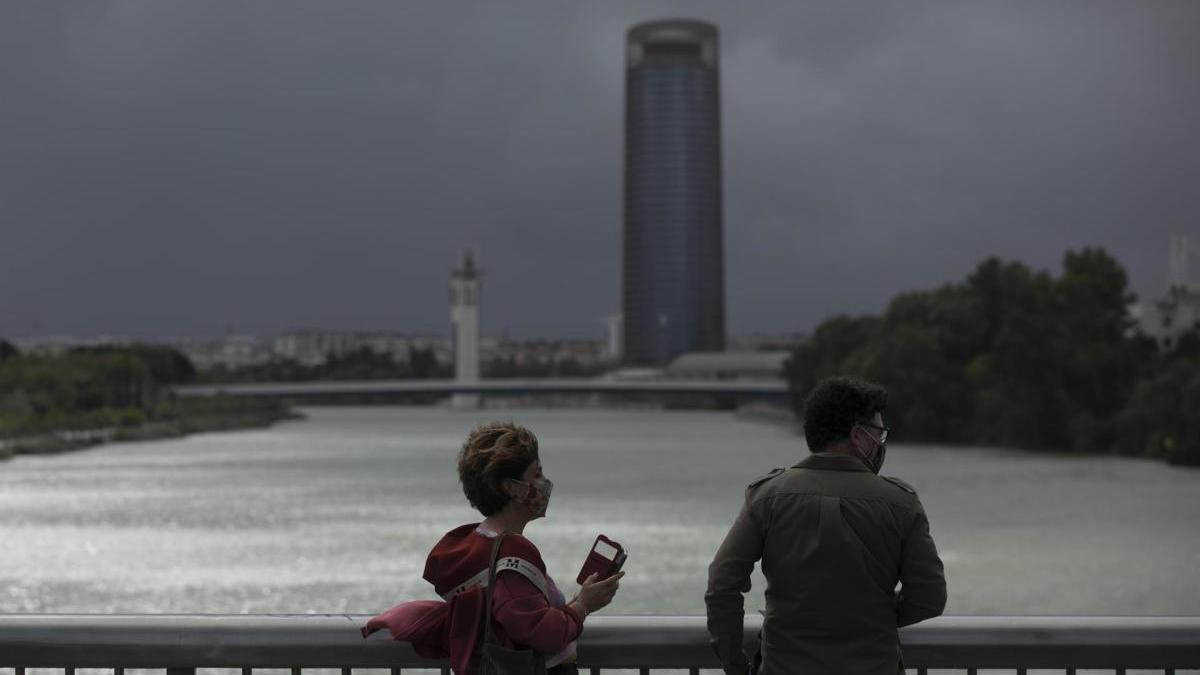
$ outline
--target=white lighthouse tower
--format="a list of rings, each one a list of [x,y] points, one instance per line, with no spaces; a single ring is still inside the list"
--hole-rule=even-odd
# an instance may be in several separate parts
[[[479,382],[479,308],[481,275],[476,265],[473,252],[466,248],[462,253],[460,264],[452,273],[450,284],[450,305],[454,347],[455,381],[461,384],[473,384]],[[475,408],[479,406],[479,394],[460,394],[453,395],[451,402],[454,408]]]

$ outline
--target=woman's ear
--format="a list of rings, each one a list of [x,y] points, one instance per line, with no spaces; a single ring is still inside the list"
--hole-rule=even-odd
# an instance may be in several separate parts
[[[504,479],[502,482],[502,488],[507,495],[513,500],[518,502],[524,499],[528,492],[530,486],[519,483],[511,479]]]

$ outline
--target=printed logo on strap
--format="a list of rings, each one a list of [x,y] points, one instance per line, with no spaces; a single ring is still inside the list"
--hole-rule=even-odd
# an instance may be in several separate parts
[[[512,571],[522,574],[541,591],[548,601],[553,602],[550,596],[548,583],[546,577],[537,567],[525,560],[517,557],[505,557],[497,561],[497,574],[504,571]],[[482,588],[487,586],[489,570],[486,568],[441,596],[447,601],[472,588],[478,586]]]
[[[545,576],[536,566],[519,557],[506,557],[497,561],[497,574],[507,570],[517,572],[524,576],[539,589],[549,602],[553,603],[549,590],[549,585]]]

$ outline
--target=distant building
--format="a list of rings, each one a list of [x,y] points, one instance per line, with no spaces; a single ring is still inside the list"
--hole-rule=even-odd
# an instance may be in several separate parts
[[[119,347],[128,346],[138,341],[126,336],[99,336],[84,338],[80,338],[69,336],[39,336],[35,337],[14,338],[10,340],[22,355],[60,356],[76,348],[97,347]]]
[[[489,339],[483,338],[484,347],[481,351],[482,358],[486,361],[500,360],[509,361],[518,366],[548,366],[571,363],[578,366],[595,367],[611,363],[606,342],[598,340],[576,339],[540,339],[521,341],[506,339],[492,342],[492,346],[488,347]]]
[[[610,315],[607,319],[606,356],[613,361],[620,361],[623,357],[624,322],[622,313],[615,313]]]
[[[137,344],[158,345],[175,349],[188,358],[198,370],[208,370],[218,367],[234,369],[268,363],[273,358],[272,349],[253,335],[229,334],[218,338],[142,338],[136,339],[126,336],[95,336],[83,338],[64,336],[52,336],[14,339],[13,343],[22,354],[50,356],[60,356],[74,349],[105,347],[126,347]]]
[[[1174,349],[1180,338],[1191,330],[1200,329],[1200,284],[1190,281],[1190,258],[1198,250],[1186,235],[1171,235],[1168,260],[1169,288],[1166,296],[1155,303],[1133,305],[1129,311],[1141,332],[1154,339],[1161,350],[1168,351]]]
[[[175,340],[169,343],[187,357],[198,371],[210,370],[217,367],[233,370],[263,364],[272,360],[274,356],[271,348],[257,337],[249,335],[229,334],[218,338],[188,338]]]
[[[807,341],[809,337],[808,333],[798,332],[787,332],[771,333],[759,332],[730,337],[728,348],[732,351],[779,351],[792,350]]]
[[[326,331],[315,329],[300,329],[278,335],[274,340],[274,353],[277,358],[296,361],[302,365],[311,367],[325,364],[330,356],[340,357],[350,352],[353,336],[350,332]]]
[[[639,24],[627,33],[624,171],[623,279],[622,297],[624,322],[623,361],[626,365],[661,367],[680,354],[691,351],[718,351],[724,349],[725,332],[722,227],[722,198],[718,40],[717,27],[700,21],[672,20]]]
[[[476,266],[473,253],[468,249],[463,252],[460,264],[452,273],[450,284],[450,309],[454,350],[454,360],[455,380],[459,383],[477,383],[480,376],[480,333],[479,314],[481,275]],[[455,394],[452,402],[455,407],[479,407],[479,396],[475,394]]]
[[[273,341],[274,358],[292,360],[309,367],[324,365],[330,357],[341,358],[364,349],[374,354],[388,357],[394,363],[409,363],[413,349],[432,349],[439,364],[448,364],[450,359],[447,339],[440,336],[419,336],[387,331],[358,332],[314,329],[299,329],[280,334]]]
[[[740,352],[694,352],[681,355],[672,361],[664,371],[667,378],[758,380],[778,380],[783,378],[783,367],[792,352],[786,351],[742,351]]]

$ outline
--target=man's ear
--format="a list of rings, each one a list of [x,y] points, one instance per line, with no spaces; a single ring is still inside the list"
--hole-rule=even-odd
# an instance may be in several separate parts
[[[856,423],[851,429],[849,437],[849,441],[851,445],[855,450],[859,450],[855,437],[855,433],[864,433],[860,425]]]

